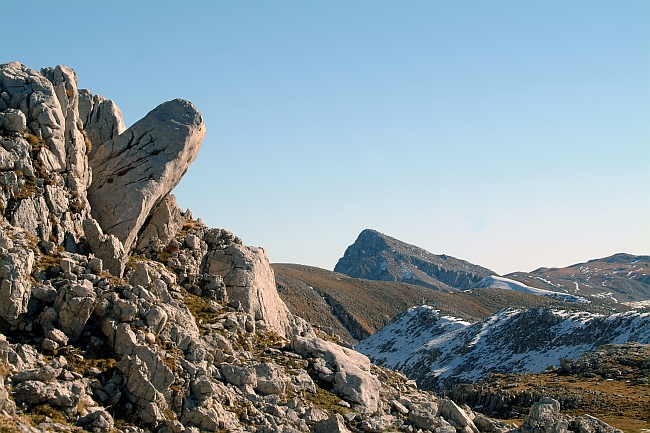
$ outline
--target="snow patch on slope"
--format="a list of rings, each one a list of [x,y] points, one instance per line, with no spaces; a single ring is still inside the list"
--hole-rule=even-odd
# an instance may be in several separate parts
[[[591,302],[582,297],[559,292],[536,288],[527,285],[518,281],[503,277],[491,275],[478,282],[471,286],[469,290],[485,288],[495,288],[527,293],[559,299],[568,302],[587,303]]]
[[[463,382],[475,381],[491,373],[528,372],[541,372],[551,365],[558,365],[562,358],[577,358],[584,353],[605,344],[633,341],[650,344],[650,313],[629,312],[616,314],[610,316],[586,312],[569,312],[562,310],[537,309],[521,310],[509,309],[503,310],[482,321],[473,324],[448,316],[441,316],[438,310],[428,306],[412,307],[398,316],[379,332],[356,345],[356,349],[370,358],[374,363],[402,371],[425,387],[435,389],[440,386],[440,381],[450,377]]]

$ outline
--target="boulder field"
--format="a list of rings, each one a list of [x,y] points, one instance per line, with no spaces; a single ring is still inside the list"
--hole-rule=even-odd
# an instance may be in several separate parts
[[[522,427],[497,421],[422,390],[402,374],[372,365],[366,356],[319,337],[311,325],[291,314],[277,293],[274,274],[263,248],[244,246],[239,238],[226,230],[207,227],[188,210],[179,209],[171,193],[196,156],[206,131],[201,114],[190,102],[178,99],[163,103],[127,129],[116,103],[78,87],[76,72],[62,65],[37,71],[16,62],[0,65],[0,430],[28,432],[60,431],[127,432],[155,431],[169,433],[209,431],[254,432],[450,432],[520,432],[616,431],[590,416],[570,418],[560,414],[558,401],[544,398],[533,406]]]

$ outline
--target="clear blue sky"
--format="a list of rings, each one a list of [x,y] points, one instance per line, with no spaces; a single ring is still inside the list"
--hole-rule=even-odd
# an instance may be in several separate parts
[[[117,102],[129,126],[163,101],[179,97],[192,101],[204,115],[208,132],[199,156],[175,191],[180,207],[189,208],[209,225],[234,231],[246,244],[264,246],[272,262],[302,263],[330,269],[363,228],[372,228],[435,253],[459,257],[503,273],[546,266],[563,266],[619,252],[650,255],[650,1],[210,1],[166,2],[26,1],[0,0],[3,34],[0,44],[0,62],[19,61],[34,69],[63,63],[77,71],[80,85]]]

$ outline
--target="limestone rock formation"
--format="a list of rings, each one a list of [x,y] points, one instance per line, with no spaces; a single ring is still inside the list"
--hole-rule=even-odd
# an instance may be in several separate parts
[[[121,111],[114,102],[99,95],[93,95],[88,89],[79,89],[79,115],[82,122],[87,137],[91,144],[91,148],[88,153],[91,159],[98,148],[108,141],[112,140],[121,134],[126,129]]]
[[[205,268],[207,273],[221,275],[225,284],[229,301],[233,304],[240,305],[243,310],[258,320],[263,320],[268,328],[273,330],[283,336],[292,325],[291,314],[286,306],[277,293],[273,270],[270,265],[264,249],[255,247],[248,247],[238,244],[231,244],[226,248],[213,251],[207,255]]]
[[[148,248],[156,248],[161,249],[168,244],[178,231],[180,231],[184,223],[184,219],[176,203],[176,197],[172,194],[167,194],[161,201],[152,211],[149,218],[143,227],[139,235],[136,250],[142,250]]]
[[[144,224],[151,211],[177,184],[197,155],[205,133],[205,128],[201,115],[190,102],[178,99],[161,104],[132,126],[114,139],[96,147],[89,162],[93,170],[93,181],[88,191],[88,196],[93,215],[105,232],[115,235],[122,243],[128,252],[134,247],[138,233]]]

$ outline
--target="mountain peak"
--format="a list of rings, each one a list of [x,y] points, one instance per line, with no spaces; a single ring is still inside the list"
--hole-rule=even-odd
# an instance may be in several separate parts
[[[347,248],[344,254],[335,267],[333,271],[342,273],[354,278],[360,278],[384,281],[400,281],[445,291],[464,290],[488,275],[496,274],[493,271],[447,255],[437,255],[414,245],[409,244],[372,229],[364,229],[359,235],[354,243]]]

